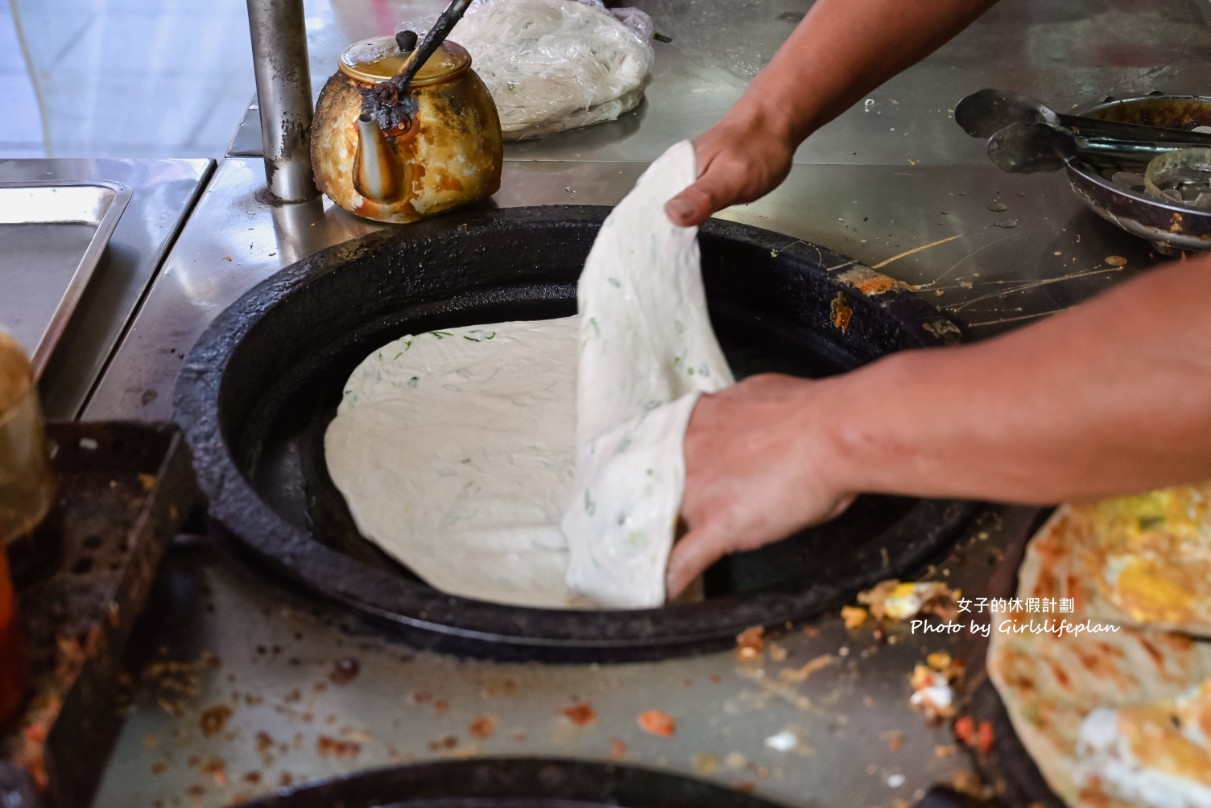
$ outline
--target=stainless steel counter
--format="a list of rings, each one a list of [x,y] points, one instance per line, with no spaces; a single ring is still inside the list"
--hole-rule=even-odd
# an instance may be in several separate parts
[[[1068,0],[1060,4],[1043,0],[1004,0],[970,28],[919,65],[894,78],[807,141],[798,151],[795,162],[888,165],[984,165],[983,145],[965,136],[952,122],[951,111],[961,97],[984,87],[1002,87],[1033,96],[1060,111],[1110,95],[1121,97],[1158,90],[1174,93],[1211,94],[1211,74],[1205,57],[1211,47],[1211,7],[1203,0]],[[674,142],[703,132],[727,110],[812,4],[803,0],[621,0],[610,4],[640,7],[652,16],[656,30],[672,38],[672,43],[654,42],[656,64],[641,108],[617,121],[543,140],[509,144],[505,159],[525,161],[650,162]],[[391,33],[403,22],[433,20],[446,4],[443,0],[388,0],[372,4],[335,0],[336,14],[318,6],[307,19],[313,90],[317,94],[336,67],[338,55],[351,41]],[[237,132],[229,153],[238,156],[260,155],[261,140],[256,110],[250,110]]]
[[[214,164],[211,160],[41,159],[0,160],[0,181],[21,182],[40,180],[113,181],[124,183],[132,189],[131,200],[118,223],[108,247],[41,380],[40,390],[48,417],[69,420],[79,416],[90,393],[190,210]]]
[[[907,706],[911,668],[933,650],[966,651],[968,638],[925,639],[894,628],[884,644],[868,626],[847,632],[836,615],[790,630],[762,660],[741,663],[730,653],[644,665],[540,666],[461,661],[410,649],[285,586],[210,538],[184,538],[172,555],[149,631],[167,659],[195,663],[185,697],[155,680],[143,681],[101,791],[98,805],[220,805],[291,782],[406,760],[493,754],[617,757],[746,787],[790,806],[888,804],[915,798],[927,785],[958,776],[970,766],[946,727],[931,727]],[[933,58],[898,78],[802,147],[788,182],[764,199],[722,215],[833,249],[911,284],[980,338],[1053,313],[1159,262],[1147,246],[1082,209],[1060,175],[1011,176],[998,173],[951,121],[948,111],[963,94],[984,86],[1006,86],[1063,105],[1151,88],[1195,92],[1211,89],[1209,6],[1197,0],[1160,0],[1144,9],[1127,0],[1009,0]],[[85,410],[85,418],[165,418],[181,358],[216,314],[254,284],[297,259],[377,227],[320,203],[272,208],[258,201],[265,174],[256,156],[233,156],[220,165]],[[696,2],[637,1],[675,41],[660,47],[647,103],[637,114],[596,129],[510,147],[498,206],[617,203],[649,161],[675,140],[693,135],[722,113],[808,4],[783,0]],[[988,571],[1008,545],[1024,536],[1036,514],[1029,509],[990,508],[951,557],[927,572],[979,597],[988,591]],[[381,31],[362,17],[342,22],[321,15],[312,22],[313,72],[322,79],[344,42]],[[674,739],[645,735],[635,724],[639,711],[665,709],[679,722]],[[579,727],[559,711],[577,700],[592,704],[597,720]],[[200,722],[211,708],[231,709],[230,719],[208,736]],[[359,673],[340,684],[328,675],[345,658],[358,660]],[[441,2],[392,3],[396,21]],[[826,656],[823,669],[801,681],[784,673]],[[495,731],[486,737],[470,728],[483,715],[495,718]],[[250,126],[245,120],[232,153],[256,154],[242,143]]]

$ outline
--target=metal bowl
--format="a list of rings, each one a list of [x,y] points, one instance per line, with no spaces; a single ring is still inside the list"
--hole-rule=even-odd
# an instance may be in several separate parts
[[[1185,251],[1211,251],[1211,212],[1160,201],[1143,191],[1128,188],[1111,180],[1117,169],[1097,166],[1082,162],[1073,162],[1067,168],[1069,180],[1076,195],[1101,217],[1130,233],[1150,241],[1159,252],[1170,255]],[[1083,115],[1106,120],[1145,124],[1189,130],[1199,126],[1211,126],[1211,97],[1155,94],[1121,99],[1108,99],[1079,112]]]

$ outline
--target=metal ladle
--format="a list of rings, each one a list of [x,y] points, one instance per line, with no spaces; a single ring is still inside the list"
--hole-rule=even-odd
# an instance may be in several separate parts
[[[989,138],[988,155],[994,163],[1004,171],[1026,173],[1059,169],[1078,157],[1090,163],[1123,167],[1137,164],[1141,166],[1157,155],[1177,149],[1211,145],[1211,134],[1056,113],[1036,100],[1003,90],[985,89],[964,98],[955,108],[955,121],[971,136]]]

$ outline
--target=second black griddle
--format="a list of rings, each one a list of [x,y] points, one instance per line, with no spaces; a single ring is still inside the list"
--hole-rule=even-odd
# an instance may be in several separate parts
[[[259,284],[215,319],[186,359],[175,394],[175,412],[188,437],[213,517],[254,555],[295,582],[390,626],[413,645],[473,656],[579,662],[651,659],[722,649],[747,627],[781,625],[834,607],[881,579],[909,574],[949,546],[978,506],[963,502],[862,496],[843,517],[763,549],[728,557],[708,572],[704,602],[644,610],[582,611],[514,607],[447,595],[428,586],[359,535],[322,462],[322,437],[350,373],[372,350],[402,335],[461,325],[567,316],[575,312],[576,279],[608,208],[554,206],[465,213],[378,232],[315,254]],[[770,370],[817,378],[853,368],[896,351],[956,341],[959,328],[908,290],[826,249],[757,228],[711,220],[700,231],[703,271],[713,324],[737,377]]]
[[[374,770],[281,790],[273,796],[247,804],[247,808],[498,808],[747,808],[778,808],[774,804],[743,793],[680,775],[620,764],[539,758],[487,758],[470,761],[439,761]]]

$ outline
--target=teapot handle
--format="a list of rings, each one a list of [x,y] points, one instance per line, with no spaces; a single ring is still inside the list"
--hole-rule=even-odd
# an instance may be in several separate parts
[[[399,93],[403,95],[419,68],[424,64],[447,37],[452,29],[462,17],[473,0],[452,0],[448,7],[444,10],[419,46],[408,57],[391,80]]]

